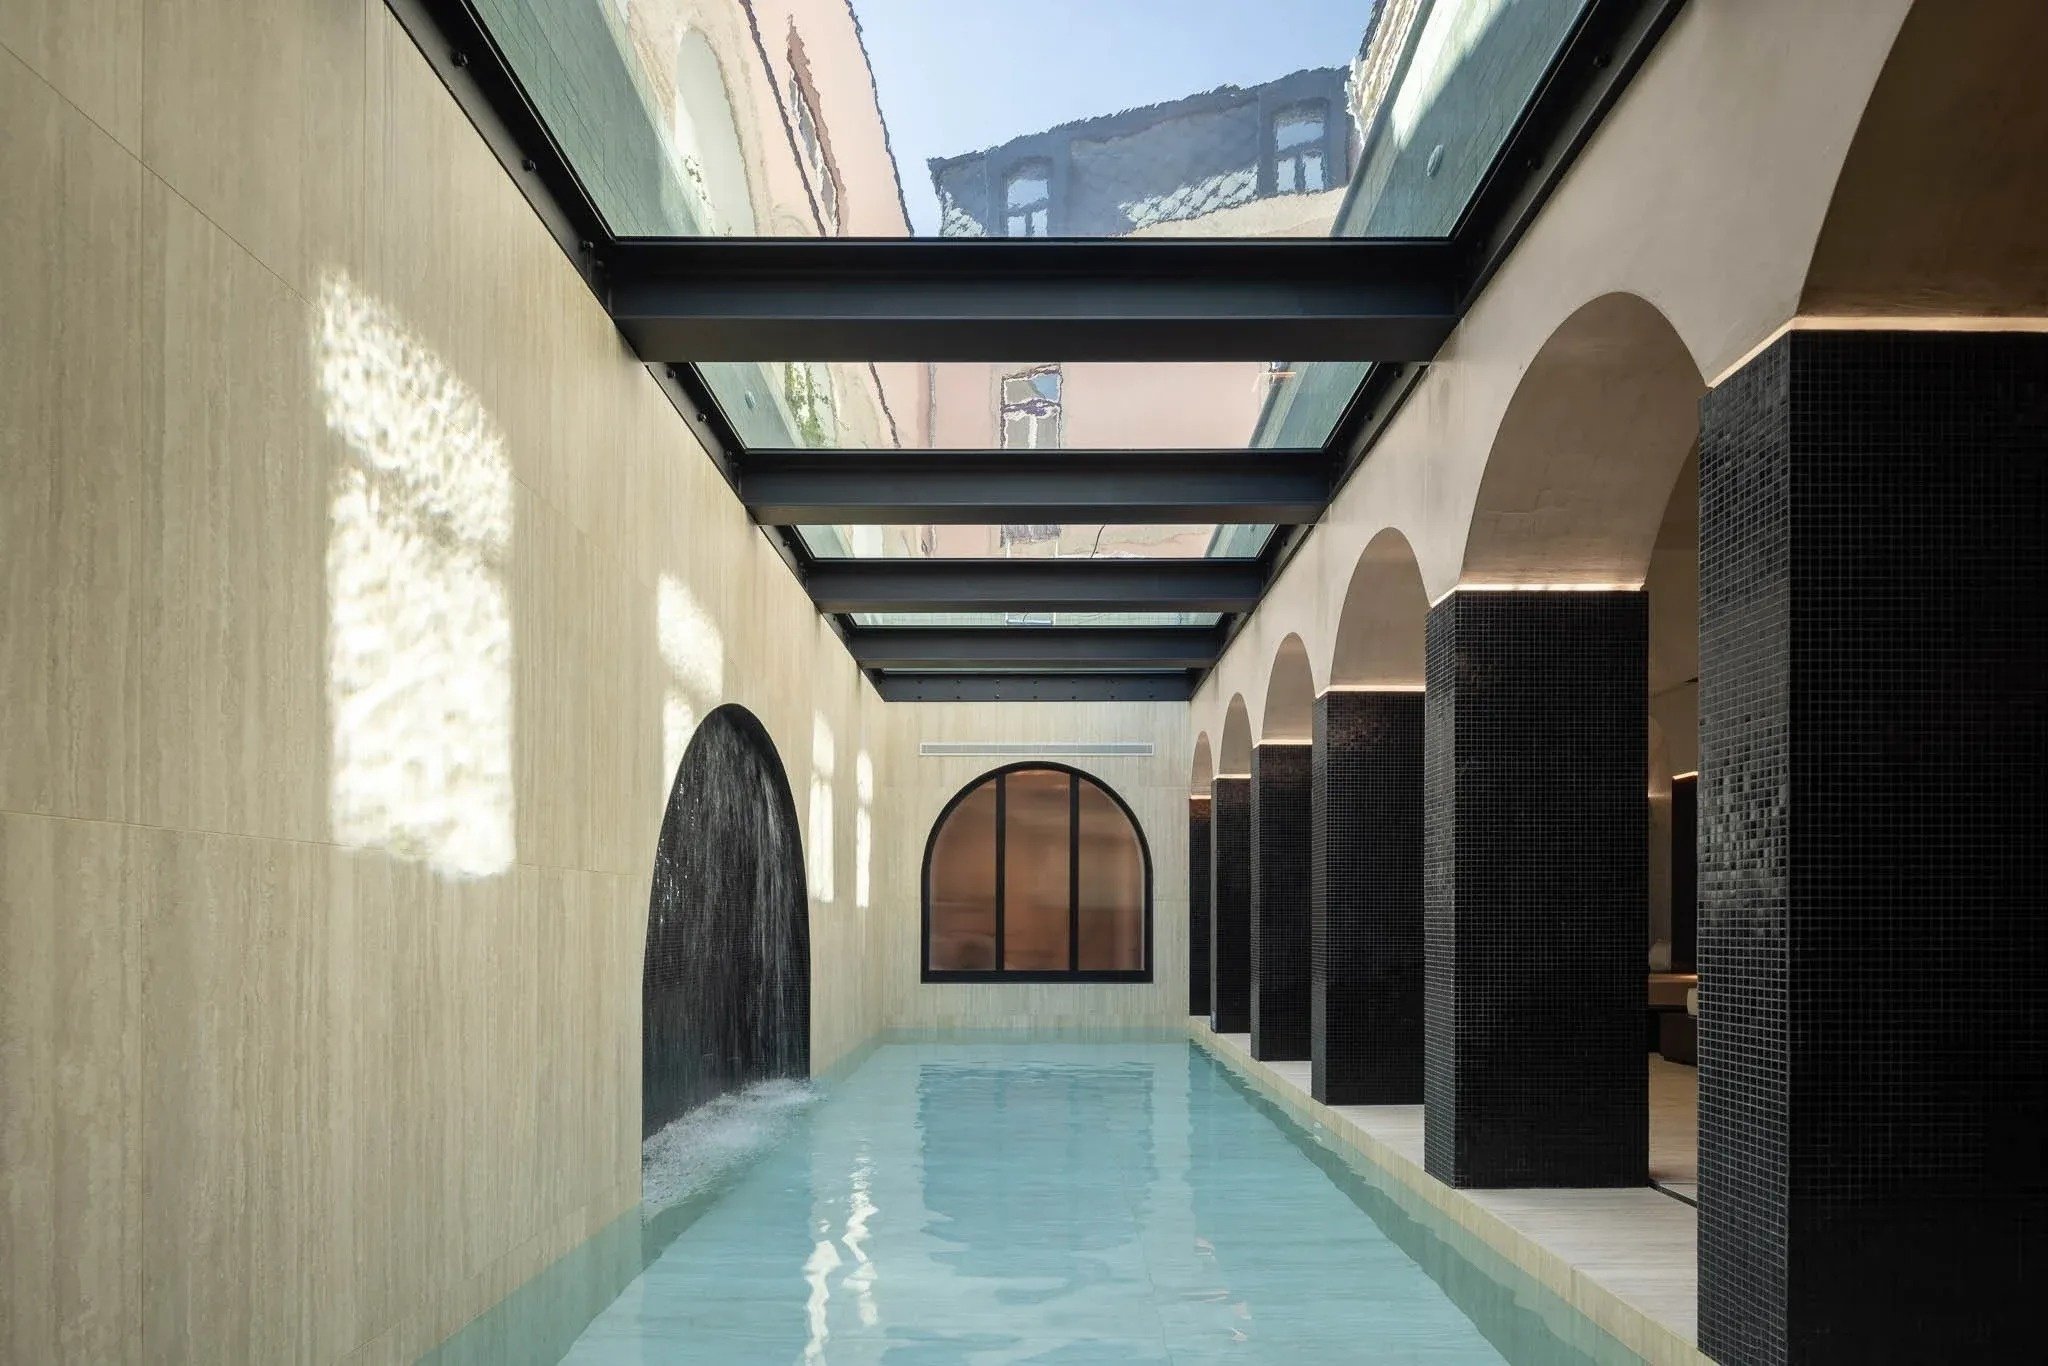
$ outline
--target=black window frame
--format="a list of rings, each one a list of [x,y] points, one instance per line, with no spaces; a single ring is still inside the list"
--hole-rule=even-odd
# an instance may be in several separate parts
[[[920,875],[920,982],[927,984],[1078,983],[1146,985],[1154,982],[1154,864],[1144,826],[1127,801],[1101,777],[1070,765],[1047,760],[1022,760],[985,771],[960,788],[944,805],[928,830]],[[1002,967],[1004,922],[1004,847],[1007,836],[1003,778],[1020,771],[1051,771],[1069,774],[1069,963],[1067,970],[1006,970]],[[997,783],[994,867],[996,964],[989,969],[935,969],[931,962],[931,871],[938,836],[962,802],[990,782]],[[1079,969],[1079,784],[1088,783],[1107,796],[1130,824],[1140,851],[1143,879],[1141,947],[1142,966],[1137,969]]]

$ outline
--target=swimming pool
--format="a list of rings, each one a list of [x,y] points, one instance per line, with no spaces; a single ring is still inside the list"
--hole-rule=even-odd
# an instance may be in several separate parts
[[[1505,1262],[1300,1129],[1203,1052],[1184,1043],[887,1044],[805,1101],[774,1093],[765,1152],[730,1164],[668,1212],[651,1212],[645,1269],[580,1332],[564,1359],[579,1366],[656,1362],[977,1363],[1198,1363],[1227,1362],[1608,1363],[1636,1358]]]

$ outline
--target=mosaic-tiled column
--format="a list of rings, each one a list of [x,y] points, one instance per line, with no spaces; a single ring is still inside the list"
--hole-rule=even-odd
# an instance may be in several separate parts
[[[1191,797],[1189,821],[1189,975],[1188,1012],[1191,1016],[1208,1014],[1211,1006],[1210,970],[1211,822],[1211,798],[1207,793]]]
[[[1262,1060],[1306,1060],[1309,1056],[1310,921],[1309,830],[1312,748],[1309,743],[1273,743],[1254,746],[1251,792],[1251,994],[1250,1027],[1252,1056]]]
[[[2034,1357],[2048,1225],[2048,996],[2036,976],[2048,956],[2048,915],[2043,914],[2048,627],[2048,337],[2037,335],[1793,331],[1772,344],[1704,400],[1701,451],[1701,773],[1699,781],[1700,1347],[1719,1360],[1765,1363],[2016,1360]]]
[[[1424,728],[1425,1159],[1428,1172],[1454,1187],[1621,1186],[1647,1182],[1647,1083],[1644,1020],[1647,966],[1646,613],[1643,593],[1619,591],[1456,591],[1432,608],[1426,626]]]
[[[1211,997],[1208,1010],[1211,1026],[1218,1033],[1245,1033],[1250,1027],[1250,778],[1219,776],[1212,781],[1211,819],[1210,972]]]
[[[1311,829],[1311,1047],[1313,1096],[1326,1104],[1413,1104],[1422,1101],[1423,1013],[1422,812],[1423,697],[1419,691],[1339,690],[1323,693],[1315,707]]]

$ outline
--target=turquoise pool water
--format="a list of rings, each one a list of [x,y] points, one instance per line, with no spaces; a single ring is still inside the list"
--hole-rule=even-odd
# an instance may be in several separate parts
[[[773,1144],[649,1226],[670,1222],[644,1270],[573,1341],[565,1360],[583,1366],[629,1363],[1048,1363],[1427,1363],[1632,1361],[1618,1345],[1458,1231],[1415,1218],[1375,1172],[1353,1170],[1200,1051],[1185,1044],[887,1044],[807,1103],[776,1102]]]

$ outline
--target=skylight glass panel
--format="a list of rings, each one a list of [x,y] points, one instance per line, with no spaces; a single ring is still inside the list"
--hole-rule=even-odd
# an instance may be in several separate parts
[[[1361,362],[1169,362],[855,363],[793,361],[762,363],[703,363],[698,368],[721,410],[744,444],[753,449],[813,448],[986,450],[1116,449],[1121,450],[1317,448],[1325,445],[1369,367]]]
[[[1247,0],[1191,6],[1152,0],[1097,0],[1054,7],[984,0],[474,0],[480,15],[616,236],[1095,237],[1172,234],[1221,237],[1434,236],[1450,232],[1583,7],[1583,0]]]

